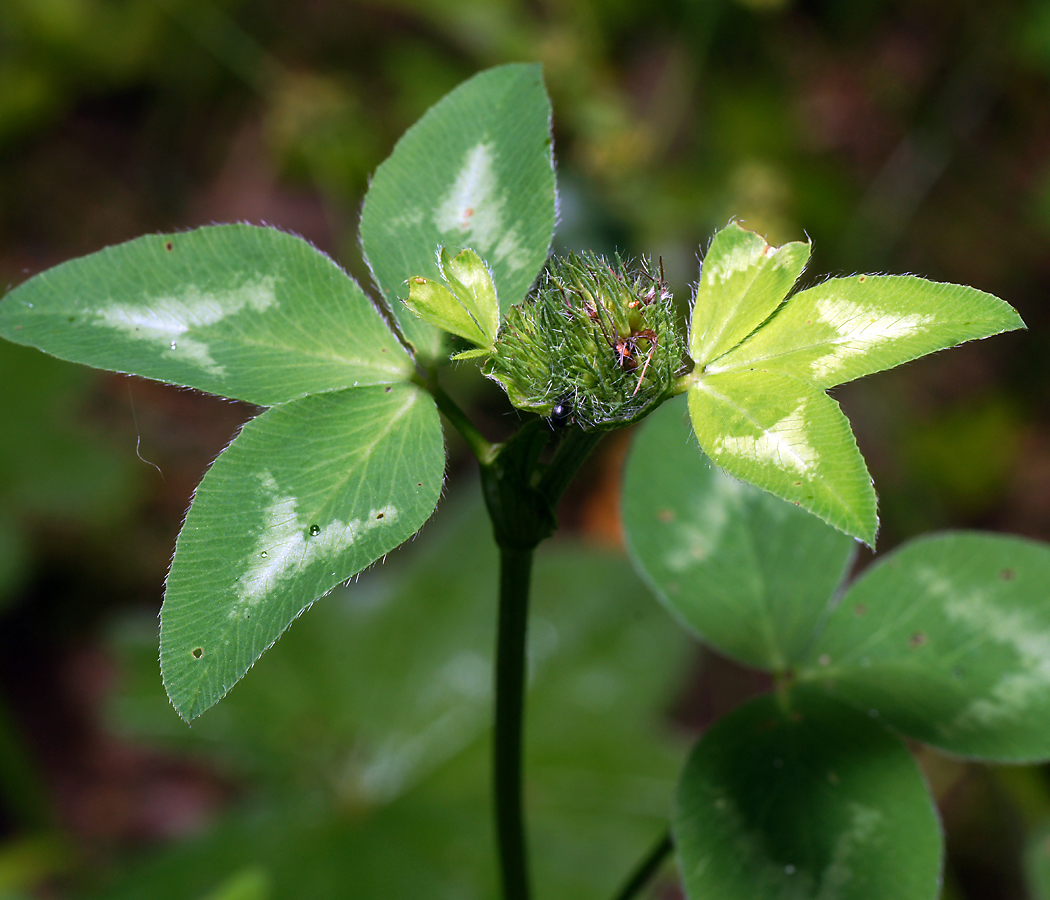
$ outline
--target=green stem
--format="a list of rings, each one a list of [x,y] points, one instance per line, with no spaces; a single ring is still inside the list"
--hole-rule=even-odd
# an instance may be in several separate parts
[[[530,893],[526,841],[522,803],[522,748],[526,669],[526,645],[529,591],[533,550],[505,546],[500,548],[500,584],[496,668],[496,698],[494,744],[494,792],[497,838],[504,900],[528,900]]]
[[[698,378],[700,372],[699,367],[687,374],[681,376],[676,379],[670,394],[672,397],[686,392],[697,384]]]
[[[638,866],[620,891],[615,895],[615,900],[631,900],[644,888],[658,871],[666,858],[671,852],[673,848],[673,841],[669,830],[662,837]]]
[[[500,593],[496,658],[493,775],[497,842],[504,900],[528,900],[530,894],[526,834],[522,803],[522,757],[526,672],[526,643],[530,578],[534,550],[556,527],[554,512],[557,500],[601,436],[576,429],[565,435],[550,464],[541,468],[540,457],[551,436],[550,425],[538,418],[527,423],[512,439],[493,449],[491,460],[481,464],[482,487],[500,554]]]
[[[541,478],[538,489],[548,500],[551,506],[555,506],[574,476],[605,433],[600,431],[585,431],[575,427],[566,435],[557,449],[552,460]]]
[[[480,463],[485,464],[491,463],[499,446],[487,440],[463,411],[439,384],[435,375],[431,374],[427,379],[417,378],[413,380],[431,393],[439,410],[464,439]]]

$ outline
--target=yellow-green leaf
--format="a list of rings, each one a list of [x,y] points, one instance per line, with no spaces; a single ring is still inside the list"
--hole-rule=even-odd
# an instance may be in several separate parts
[[[486,346],[493,346],[498,329],[500,314],[497,296],[491,273],[485,262],[473,250],[466,248],[453,258],[443,247],[440,254],[440,263],[444,277],[454,293],[484,333]]]
[[[792,375],[825,388],[840,384],[966,341],[1024,327],[1022,319],[1008,304],[990,294],[965,286],[933,282],[913,276],[864,275],[831,279],[793,296],[778,310],[777,315],[750,338],[706,369],[719,372],[759,367]]]
[[[435,281],[419,276],[409,279],[410,296],[404,304],[423,320],[438,327],[447,332],[455,334],[478,345],[488,344],[484,333],[465,307],[448,288]]]
[[[701,376],[689,391],[689,413],[702,450],[719,466],[731,474],[809,510],[833,526],[873,546],[878,525],[873,486],[846,419],[836,403],[824,391],[804,381],[777,373],[758,370]]]
[[[690,331],[690,353],[697,366],[703,367],[733,348],[765,320],[783,300],[805,266],[810,254],[810,244],[797,242],[774,248],[756,233],[744,229],[737,223],[732,223],[715,235],[703,262],[692,315]]]

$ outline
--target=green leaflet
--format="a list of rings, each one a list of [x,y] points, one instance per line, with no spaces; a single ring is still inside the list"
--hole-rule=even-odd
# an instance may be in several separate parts
[[[706,366],[734,347],[767,319],[783,300],[808,262],[811,250],[809,243],[794,242],[775,249],[756,233],[745,230],[738,223],[732,223],[715,235],[702,266],[690,323],[690,355],[698,366]]]
[[[873,546],[877,529],[876,499],[870,478],[846,420],[837,404],[820,389],[802,380],[775,372],[755,370],[702,377],[688,393],[689,413],[702,450],[718,465],[730,473],[816,514],[831,525]]]
[[[871,717],[839,702],[794,689],[783,706],[771,695],[750,702],[713,726],[698,743],[681,776],[674,822],[676,849],[686,895],[691,900],[825,900],[934,900],[939,891],[942,838],[934,807],[916,763],[902,743]]]
[[[1002,762],[1041,760],[1050,756],[1050,613],[1045,600],[1050,579],[1050,546],[1016,538],[976,533],[951,533],[915,540],[875,563],[851,586],[801,665],[799,676],[850,703],[873,710],[900,732],[955,754]]]
[[[648,417],[635,440],[625,468],[622,519],[630,557],[662,602],[698,635],[724,653],[753,666],[781,672],[800,657],[829,608],[830,599],[854,557],[855,541],[796,506],[723,474],[698,452],[689,432],[684,403],[669,402]]]
[[[443,479],[442,436],[435,406],[429,395],[412,386],[400,385],[317,394],[275,407],[248,424],[214,464],[200,484],[178,540],[161,613],[161,667],[169,697],[182,718],[193,719],[220,699],[312,601],[399,545],[420,528],[434,509]]]
[[[547,258],[555,219],[555,187],[550,138],[550,108],[539,65],[514,64],[493,68],[476,75],[442,99],[405,133],[388,159],[376,171],[365,200],[360,226],[363,248],[373,274],[416,352],[428,362],[443,357],[447,338],[433,326],[419,320],[403,307],[404,281],[415,276],[439,280],[438,248],[471,248],[489,264],[502,309],[522,301]]]
[[[718,360],[708,371],[744,370],[753,367],[767,368],[799,377],[825,389],[970,340],[1024,327],[1024,323],[1011,307],[994,296],[967,286],[932,282],[913,276],[860,275],[849,278],[833,278],[793,296],[763,329]]]
[[[688,380],[692,423],[704,451],[729,472],[815,513],[830,524],[872,545],[877,531],[875,495],[845,418],[823,393],[824,389],[959,343],[1025,326],[1015,311],[1002,300],[972,288],[931,282],[910,276],[861,276],[833,279],[784,300],[808,259],[809,244],[791,243],[777,249],[734,223],[716,235],[704,260],[690,327],[690,348],[696,367]]]
[[[152,378],[266,406],[317,391],[408,380],[412,372],[412,362],[357,284],[333,262],[302,239],[270,228],[226,224],[178,234],[145,236],[60,265],[24,282],[0,301],[0,335],[18,343],[32,345],[64,359]]]

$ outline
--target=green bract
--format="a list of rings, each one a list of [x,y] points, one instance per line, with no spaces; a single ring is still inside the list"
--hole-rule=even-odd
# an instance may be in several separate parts
[[[716,235],[703,262],[690,325],[689,348],[696,367],[688,381],[690,414],[700,445],[713,461],[730,473],[808,509],[836,527],[874,546],[878,524],[874,488],[845,418],[825,389],[962,342],[1025,326],[1015,311],[996,297],[968,287],[930,282],[911,276],[860,276],[831,279],[785,299],[808,260],[809,245],[794,242],[774,249],[763,238],[733,223]]]
[[[499,325],[499,307],[491,274],[483,261],[471,249],[465,249],[453,259],[442,246],[439,255],[439,263],[445,286],[418,275],[409,279],[410,297],[404,304],[422,319],[448,332],[461,336],[481,348],[482,353],[491,351]],[[476,355],[471,352],[457,356]]]

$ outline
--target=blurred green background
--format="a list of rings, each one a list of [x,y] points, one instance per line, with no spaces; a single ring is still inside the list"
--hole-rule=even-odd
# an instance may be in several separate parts
[[[661,255],[677,296],[685,300],[710,234],[735,216],[776,243],[809,236],[816,247],[808,278],[859,271],[908,272],[983,288],[1015,305],[1031,329],[938,355],[837,390],[881,494],[880,551],[927,529],[976,526],[1050,540],[1050,304],[1050,2],[951,0],[402,0],[0,0],[0,286],[13,285],[52,264],[143,233],[239,220],[276,225],[307,237],[367,283],[354,228],[369,175],[404,130],[440,96],[479,69],[509,61],[541,60],[552,101],[561,203],[556,247]],[[386,698],[403,706],[456,659],[450,678],[468,695],[488,634],[467,652],[463,630],[388,626],[389,654],[433,660],[388,696],[346,648],[303,674],[290,660],[322,653],[310,644],[304,619],[302,647],[283,640],[247,680],[270,678],[268,700],[242,688],[190,733],[165,704],[155,665],[155,621],[168,559],[194,484],[253,409],[122,376],[93,373],[3,343],[0,356],[0,897],[255,897],[417,896],[486,897],[491,889],[482,725],[405,719],[371,727]],[[536,840],[572,896],[610,896],[620,868],[656,836],[675,756],[698,729],[757,687],[754,678],[709,655],[620,687],[647,740],[613,738],[606,762],[581,731],[577,750],[597,780],[562,819],[592,828],[597,794],[629,811],[633,825],[568,860],[555,830]],[[990,770],[922,754],[949,831],[946,898],[1050,897],[1050,789],[1043,769]],[[612,441],[562,515],[579,540],[616,544],[616,478],[624,441]],[[419,786],[360,799],[360,777],[397,735],[430,760]],[[622,716],[620,705],[602,707],[620,661],[612,638],[595,639],[594,661],[564,664],[584,707]],[[586,596],[609,596],[624,578],[649,612],[615,626],[660,630],[661,613],[615,564],[595,563]],[[327,602],[337,612],[410,579],[394,555],[383,569]],[[491,392],[479,392],[479,416],[495,437],[507,426],[506,410]],[[468,468],[452,446],[450,497],[428,530],[438,530]],[[418,852],[419,885],[366,873],[398,870]],[[344,694],[353,673],[375,694],[372,711]],[[448,587],[489,607],[488,583]],[[306,697],[324,696],[308,728],[296,716]],[[652,896],[676,897],[671,870]],[[200,834],[222,836],[208,858]],[[395,853],[383,828],[410,847]],[[314,626],[316,641],[343,626]],[[446,800],[463,822],[442,818]],[[296,871],[319,874],[307,889]]]

